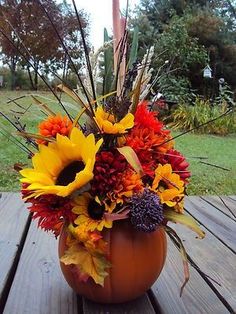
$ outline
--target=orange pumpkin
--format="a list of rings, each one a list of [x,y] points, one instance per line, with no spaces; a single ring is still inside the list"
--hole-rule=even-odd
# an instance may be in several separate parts
[[[74,291],[80,295],[84,296],[91,300],[102,303],[117,303],[129,301],[145,293],[155,281],[163,268],[166,257],[166,253],[167,247],[165,230],[161,226],[156,232],[148,233],[140,232],[133,229],[127,221],[114,222],[113,228],[104,230],[103,233],[104,240],[108,242],[109,252],[108,257],[112,265],[108,270],[109,274],[105,279],[104,288],[96,284],[90,277],[86,283],[78,281],[78,268],[74,265],[66,265],[61,262],[61,268],[65,278]],[[59,241],[59,257],[63,256],[66,249],[66,232],[63,228]]]

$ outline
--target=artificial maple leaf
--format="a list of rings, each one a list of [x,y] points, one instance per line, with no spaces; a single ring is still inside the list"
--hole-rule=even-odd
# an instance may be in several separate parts
[[[89,252],[85,247],[77,242],[78,243],[75,243],[71,246],[69,248],[61,258],[60,260],[66,265],[70,265],[73,264],[79,266],[80,269],[83,274],[86,274],[92,277],[95,282],[96,283],[102,285],[100,286],[104,286],[104,280],[105,278],[108,274],[106,270],[108,268],[112,265],[108,262],[104,255]]]

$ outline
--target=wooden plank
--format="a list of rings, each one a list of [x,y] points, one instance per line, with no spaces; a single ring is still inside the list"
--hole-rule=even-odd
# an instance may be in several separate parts
[[[36,224],[34,221],[30,227],[14,280],[7,301],[4,311],[5,314],[43,314],[71,314],[78,313],[77,304],[77,299],[75,294],[67,284],[63,277],[59,267],[59,262],[57,252],[57,241],[50,235],[36,228]]]
[[[152,290],[161,309],[161,313],[170,314],[197,314],[202,313],[213,314],[222,314],[229,313],[226,307],[222,303],[209,286],[198,273],[195,269],[191,268],[191,275],[190,280],[184,289],[182,297],[180,297],[180,288],[183,282],[183,272],[182,261],[179,252],[168,238],[168,252],[166,264],[160,276],[152,287]]]
[[[219,295],[227,302],[232,311],[236,313],[236,282],[235,265],[236,259],[235,254],[231,251],[220,241],[203,227],[202,228],[206,233],[206,237],[202,240],[195,238],[195,234],[187,228],[182,227],[178,224],[172,225],[182,240],[186,249],[188,254],[193,262],[207,275],[216,281],[216,282],[208,278],[207,281],[209,280],[216,290]]]
[[[26,225],[27,221],[29,215],[25,205],[22,201],[19,193],[8,193],[4,192],[6,193],[1,193],[0,204],[0,267],[0,312],[4,302],[5,294],[7,294],[8,286],[10,283],[10,277],[12,274],[14,265],[17,261],[18,257],[17,256],[18,252]]]
[[[217,196],[201,196],[201,200],[202,199],[209,203],[218,209],[223,212],[228,216],[234,220],[236,220],[236,201],[234,201],[228,197],[222,196],[221,197],[221,198]]]
[[[116,314],[148,314],[154,314],[156,313],[146,293],[145,295],[133,301],[128,302],[121,304],[100,304],[84,299],[83,301],[83,305],[84,313],[87,314],[105,314],[109,313]]]
[[[231,219],[217,209],[213,206],[207,203],[203,200],[196,196],[186,197],[185,206],[186,210],[205,226],[209,230],[235,253],[236,253],[236,223]]]

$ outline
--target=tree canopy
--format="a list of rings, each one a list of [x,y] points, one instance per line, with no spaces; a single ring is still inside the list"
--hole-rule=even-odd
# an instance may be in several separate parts
[[[211,80],[212,96],[217,95],[218,85],[218,79],[223,77],[230,86],[234,89],[236,88],[236,80],[235,76],[236,64],[236,20],[235,1],[224,0],[220,1],[206,0],[165,0],[161,1],[157,0],[142,0],[133,13],[131,24],[132,27],[139,26],[139,47],[140,45],[139,57],[142,58],[150,44],[155,47],[155,57],[153,60],[154,75],[157,74],[161,77],[157,81],[157,88],[168,95],[172,99],[178,98],[181,93],[186,95],[192,91],[202,94],[206,83],[203,78],[203,70],[208,63],[213,70],[213,79]],[[168,70],[168,75],[160,76],[160,67],[162,71]]]
[[[65,0],[61,3],[51,0],[31,1],[33,0],[4,0],[0,2],[0,44],[4,62],[10,67],[12,75],[12,86],[14,89],[16,82],[16,69],[17,65],[27,69],[31,83],[33,89],[37,89],[39,71],[44,75],[48,74],[50,71],[54,71],[66,64],[70,66],[69,62],[65,57],[65,52],[60,41],[62,40],[66,46],[74,62],[78,64],[82,63],[81,39],[79,33],[79,29],[78,22],[75,15]],[[85,30],[86,35],[87,19],[84,13],[80,11],[80,17],[82,22],[82,26]]]

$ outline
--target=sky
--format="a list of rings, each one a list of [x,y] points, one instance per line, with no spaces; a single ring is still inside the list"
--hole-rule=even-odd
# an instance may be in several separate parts
[[[90,39],[91,43],[95,49],[95,50],[102,46],[103,42],[103,30],[105,26],[110,34],[112,31],[112,0],[76,0],[76,4],[79,9],[83,9],[89,14],[90,20]],[[139,0],[129,0],[129,6],[131,10],[137,3],[138,5]],[[127,0],[120,0],[120,6],[121,10],[125,9]]]

